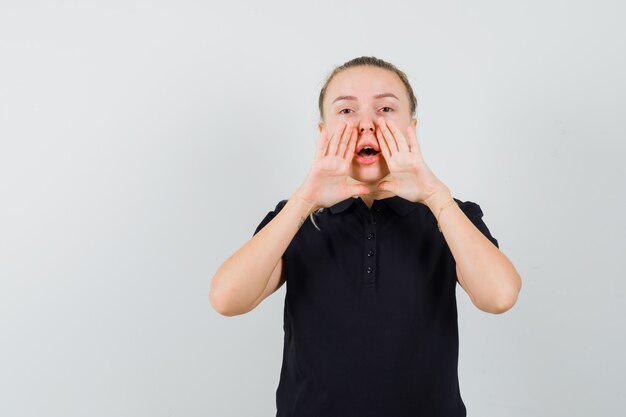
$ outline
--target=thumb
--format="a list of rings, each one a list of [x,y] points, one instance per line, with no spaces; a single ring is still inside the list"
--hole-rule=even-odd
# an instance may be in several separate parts
[[[392,191],[393,193],[393,185],[391,181],[382,181],[382,182],[378,184],[378,190],[385,191]]]
[[[351,188],[351,195],[358,195],[365,194],[369,194],[370,191],[368,187],[363,185],[356,185]]]

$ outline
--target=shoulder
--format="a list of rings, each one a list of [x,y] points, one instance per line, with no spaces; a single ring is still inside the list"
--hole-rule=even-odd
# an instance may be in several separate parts
[[[465,201],[452,197],[464,213],[470,218],[479,218],[483,216],[483,213],[480,205],[475,202],[468,200]]]
[[[283,200],[278,201],[275,205],[274,209],[270,212],[275,214],[277,213],[285,206],[288,200],[287,199],[283,199]]]
[[[255,229],[253,233],[254,236],[257,233],[277,215],[285,205],[286,204],[288,200],[286,199],[282,199],[284,200],[281,200],[276,204],[274,209],[267,212],[263,219],[261,221]]]
[[[276,210],[280,210],[281,209],[285,206],[288,201],[287,199],[283,199],[278,202],[276,206]]]

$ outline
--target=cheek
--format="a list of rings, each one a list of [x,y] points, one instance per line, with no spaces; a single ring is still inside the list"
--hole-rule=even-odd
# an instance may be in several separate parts
[[[395,127],[404,135],[406,134],[406,130],[409,125],[410,125],[410,121],[408,121],[402,116],[395,115],[391,115],[385,118],[385,120],[389,122],[389,121],[392,122]]]

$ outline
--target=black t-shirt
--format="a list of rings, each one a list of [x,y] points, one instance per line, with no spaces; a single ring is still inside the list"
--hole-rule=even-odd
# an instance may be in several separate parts
[[[426,205],[394,196],[374,201],[370,210],[360,197],[351,197],[315,214],[316,229],[309,218],[299,229],[283,255],[286,290],[284,309],[284,340],[282,368],[276,393],[277,417],[418,417],[459,417],[467,415],[460,393],[458,379],[458,340],[455,261],[443,235],[438,230],[435,216]],[[483,212],[477,203],[454,199],[468,218],[495,246],[500,247],[482,220]],[[256,228],[254,234],[271,221],[288,201],[282,199]]]

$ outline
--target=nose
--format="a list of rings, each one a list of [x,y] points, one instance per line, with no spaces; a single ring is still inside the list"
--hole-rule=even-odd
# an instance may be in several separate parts
[[[374,124],[371,118],[363,118],[360,123],[359,127],[359,131],[361,135],[362,134],[369,130],[372,134],[375,130]]]

